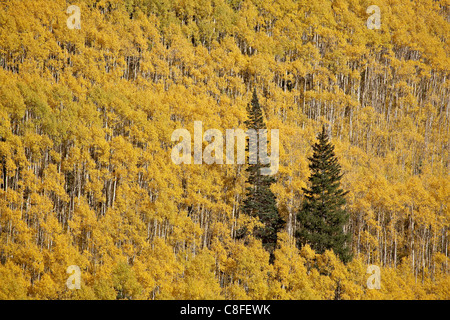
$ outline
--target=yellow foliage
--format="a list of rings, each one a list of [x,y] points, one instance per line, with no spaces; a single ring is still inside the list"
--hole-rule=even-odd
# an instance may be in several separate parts
[[[368,30],[365,2],[349,0],[323,1],[199,1],[96,1],[79,0],[81,29],[67,29],[67,1],[9,0],[0,2],[0,299],[450,299],[450,263],[447,249],[450,238],[449,85],[448,8],[438,1],[377,0],[381,13],[381,29]],[[202,121],[204,129],[243,129],[252,89],[256,88],[268,128],[280,131],[280,165],[273,188],[280,214],[287,226],[279,233],[274,263],[269,264],[269,255],[252,235],[240,239],[239,233],[245,226],[249,231],[262,222],[241,212],[247,174],[245,165],[175,165],[171,160],[171,133],[183,127],[193,135],[193,121]],[[310,146],[322,124],[326,125],[343,169],[342,188],[348,191],[346,209],[350,214],[351,247],[356,258],[345,266],[331,250],[319,255],[308,245],[298,248],[295,240],[296,216],[308,182]],[[67,266],[79,265],[82,278],[81,290],[66,288]],[[381,289],[367,288],[367,265],[380,266]]]

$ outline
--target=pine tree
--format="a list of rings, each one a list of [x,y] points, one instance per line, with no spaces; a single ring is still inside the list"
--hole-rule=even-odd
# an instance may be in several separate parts
[[[276,197],[269,187],[276,181],[274,177],[270,175],[262,175],[260,169],[269,166],[260,163],[259,158],[256,164],[249,164],[246,170],[249,174],[247,182],[250,186],[247,189],[246,197],[242,207],[242,212],[250,216],[258,217],[264,227],[258,227],[253,230],[256,237],[262,240],[262,245],[270,254],[270,261],[273,262],[274,258],[273,254],[276,246],[278,231],[284,226],[284,221],[279,215],[276,203]],[[259,129],[266,129],[261,108],[257,96],[256,91],[254,89],[251,104],[247,105],[248,118],[245,122],[247,129],[254,129],[257,133]],[[250,149],[247,146],[247,151]]]
[[[343,262],[347,262],[351,260],[352,256],[348,244],[351,239],[351,234],[344,233],[344,226],[348,223],[349,215],[342,207],[346,204],[345,196],[347,193],[340,188],[340,181],[342,177],[340,166],[334,152],[334,147],[329,141],[323,125],[322,132],[317,136],[318,142],[313,145],[313,156],[309,158],[311,174],[309,178],[310,188],[308,189],[303,188],[305,197],[297,216],[300,228],[296,232],[299,244],[303,245],[307,243],[318,253],[322,253],[326,250],[332,249],[340,258]]]

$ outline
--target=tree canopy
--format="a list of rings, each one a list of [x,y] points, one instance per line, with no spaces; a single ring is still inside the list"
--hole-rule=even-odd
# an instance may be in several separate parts
[[[450,295],[449,260],[450,187],[449,12],[448,1],[377,0],[381,21],[380,29],[368,29],[366,9],[374,3],[363,0],[228,0],[194,1],[126,0],[33,1],[7,0],[0,2],[0,299],[9,299],[334,299],[338,288],[340,299],[448,299]],[[254,87],[267,128],[280,130],[279,169],[268,189],[276,200],[276,211],[286,224],[279,230],[272,260],[260,237],[253,235],[240,239],[237,233],[245,226],[262,226],[254,217],[242,213],[250,173],[241,164],[175,164],[171,161],[172,131],[183,127],[192,133],[194,121],[203,121],[203,128],[244,129]],[[342,169],[341,189],[348,191],[344,208],[350,217],[345,231],[351,235],[352,261],[343,265],[337,251],[312,249],[312,243],[297,249],[295,235],[301,226],[296,215],[307,194],[311,148],[323,123],[327,127]],[[368,289],[366,284],[368,264],[381,267],[381,289]],[[81,289],[71,290],[65,286],[71,264],[81,268]],[[80,28],[68,29],[68,5],[80,7]]]

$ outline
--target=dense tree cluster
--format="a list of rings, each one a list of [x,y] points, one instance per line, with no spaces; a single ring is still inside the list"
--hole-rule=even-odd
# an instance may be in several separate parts
[[[352,256],[349,245],[351,238],[351,234],[344,229],[348,226],[349,213],[343,208],[346,202],[345,197],[346,193],[340,187],[340,181],[342,177],[341,170],[338,160],[334,153],[334,146],[329,142],[324,125],[318,137],[318,142],[313,145],[313,156],[309,158],[311,174],[308,180],[311,185],[308,189],[303,188],[305,196],[297,217],[299,228],[296,235],[299,239],[300,246],[310,244],[317,253],[322,253],[327,250],[331,250],[338,255],[343,262],[347,262],[351,260]]]
[[[367,0],[193,0],[124,0],[32,1],[10,0],[0,2],[0,298],[63,299],[67,298],[128,299],[248,299],[446,299],[450,298],[449,253],[450,193],[449,8],[448,1]],[[249,179],[248,165],[175,165],[171,160],[171,133],[179,127],[193,131],[194,121],[203,121],[203,128],[244,128],[248,116],[245,106],[250,102],[255,88],[267,128],[280,130],[280,167],[271,186],[279,216],[286,222],[278,233],[273,262],[260,237],[252,235],[240,239],[237,233],[244,227],[262,227],[258,215],[242,214]],[[308,245],[297,248],[295,234],[303,227],[296,218],[310,184],[309,156],[323,123],[342,170],[341,188],[347,191],[345,209],[350,215],[344,230],[352,236],[348,246],[354,260],[344,264],[333,251],[316,252]],[[79,265],[83,279],[80,291],[66,288],[67,266]],[[370,263],[381,267],[381,290],[368,289],[366,269]],[[368,29],[366,8],[374,3],[381,8],[381,29]],[[66,8],[72,4],[80,7],[81,29],[68,29]]]

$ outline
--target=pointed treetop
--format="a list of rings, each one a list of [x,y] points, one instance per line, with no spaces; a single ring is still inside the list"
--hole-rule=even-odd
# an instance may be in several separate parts
[[[327,131],[325,127],[325,124],[322,125],[322,130],[320,134],[318,136],[318,140],[321,141],[327,142],[328,140],[328,136]]]
[[[249,129],[265,129],[266,127],[263,116],[262,110],[260,105],[259,102],[256,91],[256,87],[255,89],[254,87],[251,101],[247,106],[248,118],[249,119],[244,122]]]

